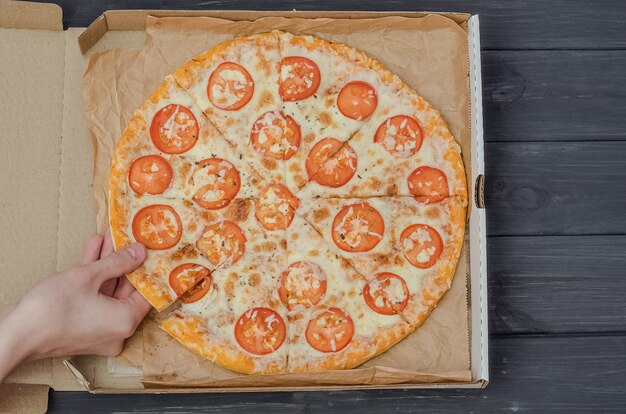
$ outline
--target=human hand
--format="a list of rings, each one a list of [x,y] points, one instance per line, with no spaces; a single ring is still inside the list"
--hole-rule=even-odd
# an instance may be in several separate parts
[[[146,248],[138,242],[114,253],[110,236],[93,236],[85,248],[82,265],[51,275],[40,282],[13,308],[0,321],[0,382],[23,360],[57,356],[92,354],[110,356],[118,355],[123,348],[124,340],[132,335],[150,309],[149,303],[137,292],[124,275],[140,266],[146,256]]]

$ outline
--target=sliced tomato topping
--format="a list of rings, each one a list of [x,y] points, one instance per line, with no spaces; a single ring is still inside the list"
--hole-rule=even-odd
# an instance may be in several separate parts
[[[322,268],[315,263],[307,261],[300,261],[290,264],[288,269],[281,274],[278,289],[278,293],[281,301],[290,311],[299,306],[303,306],[308,308],[318,303],[326,291],[327,285],[327,280],[326,275]]]
[[[137,158],[132,164],[129,170],[128,182],[131,188],[136,194],[160,194],[167,190],[171,183],[173,176],[173,171],[169,162],[159,155],[148,155]]]
[[[263,227],[270,231],[275,230],[288,228],[292,221],[295,215],[295,211],[299,205],[299,199],[289,191],[286,186],[279,184],[277,185],[269,185],[262,190],[259,195],[259,199],[255,203],[255,215],[257,219]]]
[[[353,81],[345,85],[340,92],[337,98],[337,104],[338,108],[343,115],[349,118],[357,120],[365,120],[373,113],[377,106],[378,101],[376,92],[373,86],[366,82],[360,81]]]
[[[271,309],[263,307],[256,307],[248,310],[240,316],[235,325],[234,334],[236,339],[240,346],[248,352],[257,355],[265,355],[277,351],[283,343],[286,337],[286,327],[282,318],[278,313]]]
[[[320,72],[318,66],[311,60],[307,58],[299,56],[287,56],[281,62],[281,83],[279,87],[279,93],[284,101],[296,101],[306,99],[315,93],[319,86],[321,78]]]
[[[197,204],[204,208],[212,210],[219,209],[227,206],[239,191],[241,182],[239,173],[233,164],[221,158],[209,158],[198,162],[196,167],[191,176],[190,183],[194,188],[198,188],[195,192],[192,198]]]
[[[241,65],[231,62],[223,62],[210,75],[207,87],[207,92],[210,102],[217,107],[224,110],[238,110],[248,103],[254,94],[254,83],[252,78],[246,69]]]
[[[135,240],[145,245],[148,249],[157,250],[162,250],[170,248],[177,244],[181,237],[182,233],[182,225],[179,216],[172,207],[167,205],[155,204],[143,208],[136,213],[133,219],[132,226],[132,230]]]
[[[396,274],[387,272],[383,272],[376,275],[373,280],[366,284],[363,289],[363,296],[368,306],[376,312],[385,315],[393,315],[400,312],[405,309],[408,303],[409,295],[409,290],[405,280]]]
[[[231,265],[237,262],[245,252],[245,244],[247,240],[244,233],[238,225],[231,221],[227,220],[223,220],[209,225],[204,228],[203,232],[197,241],[196,245],[200,251],[204,254],[213,265],[217,266],[222,264]]]
[[[415,224],[408,227],[401,233],[400,240],[405,258],[414,266],[423,269],[432,267],[440,256],[443,250],[443,242],[441,237],[437,231],[430,226],[423,224]]]
[[[178,266],[171,271],[169,277],[169,283],[177,296],[181,296],[204,278],[208,277],[210,275],[210,271],[205,267],[199,264],[191,263],[185,263]]]
[[[362,202],[343,207],[334,219],[332,227],[332,238],[336,245],[343,250],[349,252],[363,252],[371,250],[382,240],[384,231],[384,220],[380,213],[367,202]]]
[[[181,105],[170,104],[159,110],[154,116],[150,128],[150,133],[151,139],[156,148],[164,153],[173,154],[178,154],[186,152],[194,146],[199,134],[199,125],[196,118],[189,108]]]
[[[351,342],[354,332],[354,325],[350,316],[343,310],[335,307],[331,307],[316,314],[309,322],[306,329],[305,335],[308,342],[312,347],[321,352],[337,352],[343,349]]]
[[[353,148],[349,145],[334,138],[323,138],[315,144],[309,153],[306,160],[306,167],[309,179],[314,181],[321,185],[336,188],[346,184],[353,177],[356,172],[357,166],[357,155]]]
[[[416,169],[409,175],[407,180],[409,192],[414,196],[417,201],[427,204],[436,203],[445,199],[449,194],[447,178],[444,172],[435,168],[427,166],[423,166]]]
[[[201,299],[210,291],[213,286],[212,278],[213,277],[209,276],[200,280],[197,284],[192,287],[183,295],[180,298],[183,303],[193,303]]]
[[[403,158],[409,157],[416,153],[421,147],[423,140],[423,131],[418,121],[410,116],[403,115],[399,115],[388,118],[378,127],[373,140],[380,145],[391,154]]]
[[[291,116],[286,115],[280,111],[268,111],[259,117],[253,125],[250,138],[253,148],[259,153],[264,156],[282,160],[288,160],[294,155],[300,146],[301,136],[300,127]]]

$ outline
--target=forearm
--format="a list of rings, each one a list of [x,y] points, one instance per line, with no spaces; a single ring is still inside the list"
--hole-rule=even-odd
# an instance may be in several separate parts
[[[27,332],[27,328],[23,322],[21,323],[15,312],[15,308],[13,307],[7,310],[4,310],[0,316],[0,383],[2,383],[6,378],[20,363],[29,358],[31,350],[31,346]]]

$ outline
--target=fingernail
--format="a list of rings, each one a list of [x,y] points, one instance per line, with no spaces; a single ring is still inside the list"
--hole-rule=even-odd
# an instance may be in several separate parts
[[[138,243],[134,243],[130,245],[128,250],[129,250],[130,255],[135,259],[137,259],[142,253],[142,246]]]

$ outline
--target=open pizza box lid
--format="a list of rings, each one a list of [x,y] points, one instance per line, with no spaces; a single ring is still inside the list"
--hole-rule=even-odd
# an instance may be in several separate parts
[[[121,10],[105,12],[88,27],[63,29],[61,7],[51,4],[0,0],[0,103],[0,112],[4,129],[0,162],[5,171],[0,180],[3,197],[0,220],[5,235],[0,249],[3,266],[0,276],[0,309],[15,302],[44,275],[67,268],[79,262],[84,242],[96,231],[95,203],[91,186],[94,161],[94,148],[87,132],[83,115],[81,81],[91,54],[114,48],[141,49],[145,41],[146,16],[206,16],[240,20],[254,20],[263,16],[367,18],[393,15],[420,17],[429,13],[334,12],[178,11]],[[470,164],[469,274],[471,381],[465,383],[403,384],[402,388],[429,387],[483,387],[488,383],[486,234],[483,188],[484,175],[480,52],[478,15],[443,13],[465,29],[468,33],[471,137],[470,154],[464,154],[465,162]],[[25,364],[12,374],[0,391],[0,400],[21,402],[9,395],[33,396],[45,406],[49,387],[59,390],[87,390],[91,392],[145,392],[252,391],[260,388],[197,389],[143,388],[138,375],[110,375],[111,361],[97,357],[80,357],[71,360],[49,359]],[[379,386],[305,386],[272,388],[268,390],[307,389],[383,388]]]

